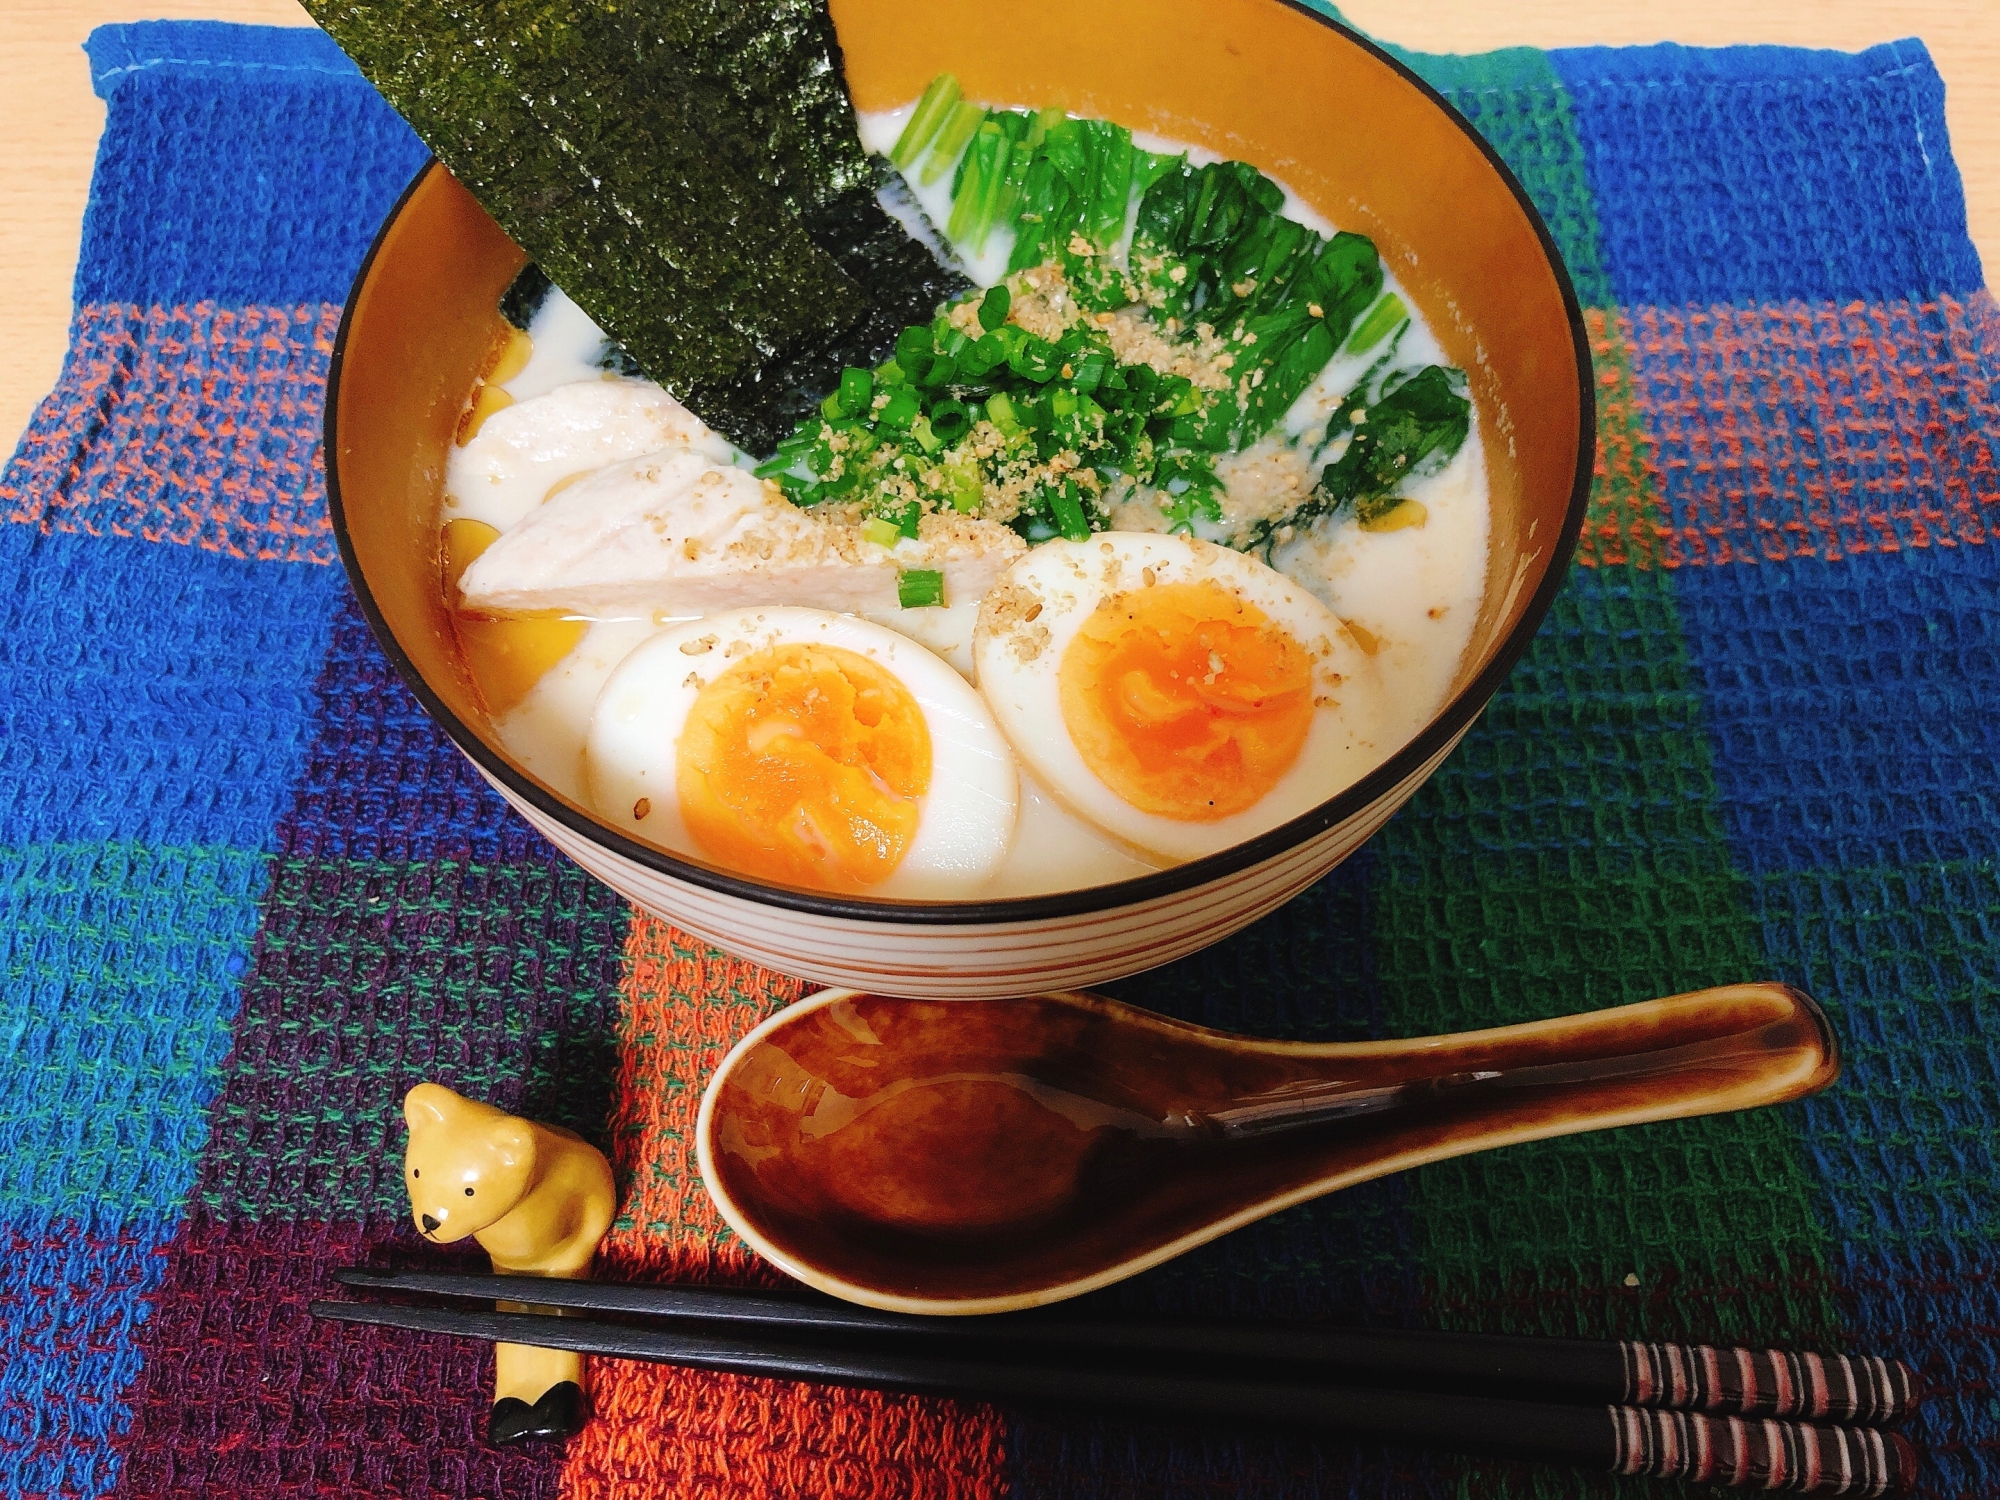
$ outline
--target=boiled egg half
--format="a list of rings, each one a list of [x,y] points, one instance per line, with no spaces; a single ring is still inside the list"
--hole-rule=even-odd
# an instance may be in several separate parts
[[[1386,755],[1384,685],[1372,661],[1333,613],[1306,590],[1252,557],[1187,537],[1106,532],[1082,542],[1049,541],[1013,564],[983,600],[972,646],[979,687],[1012,746],[1043,784],[1080,817],[1144,852],[1182,861],[1224,849],[1304,814],[1363,775]]]
[[[607,823],[665,849],[696,856],[734,873],[790,886],[909,899],[960,899],[977,893],[1002,865],[1013,836],[1019,795],[1014,757],[978,693],[950,666],[906,636],[854,617],[806,608],[738,609],[667,627],[632,651],[609,676],[594,706],[584,749],[587,782],[594,809]]]

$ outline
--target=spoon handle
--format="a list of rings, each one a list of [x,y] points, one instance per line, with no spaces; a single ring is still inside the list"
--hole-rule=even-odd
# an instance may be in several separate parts
[[[1238,1140],[1369,1118],[1424,1161],[1555,1135],[1749,1108],[1802,1097],[1828,1085],[1838,1073],[1837,1044],[1823,1012],[1808,995],[1779,983],[1754,983],[1722,987],[1584,1014],[1455,1035],[1323,1049],[1316,1073],[1184,1119],[1212,1133]],[[1383,1170],[1415,1164],[1402,1151]]]

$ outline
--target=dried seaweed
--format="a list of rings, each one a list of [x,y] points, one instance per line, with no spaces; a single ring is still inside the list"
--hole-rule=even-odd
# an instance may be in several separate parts
[[[751,149],[732,137],[728,95],[608,5],[560,5],[548,0],[449,0],[442,4],[316,0],[309,8],[446,163],[565,290],[654,376],[726,428],[742,425],[704,398],[728,391],[781,351],[822,344],[863,319],[869,301],[762,180],[738,166]]]

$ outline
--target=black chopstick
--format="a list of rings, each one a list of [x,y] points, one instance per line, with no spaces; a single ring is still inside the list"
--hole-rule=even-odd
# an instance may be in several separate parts
[[[345,1322],[548,1347],[737,1374],[873,1387],[1033,1405],[1118,1410],[1154,1419],[1224,1420],[1533,1460],[1564,1462],[1622,1473],[1833,1495],[1902,1495],[1915,1474],[1915,1452],[1902,1436],[1877,1430],[1725,1418],[1623,1407],[1571,1405],[1318,1384],[1286,1383],[877,1349],[842,1348],[600,1322],[582,1317],[322,1301],[311,1304],[313,1315]]]
[[[1921,1388],[1908,1367],[1894,1360],[1696,1346],[1373,1329],[1061,1319],[1042,1314],[944,1318],[894,1314],[844,1303],[820,1303],[724,1289],[469,1274],[337,1271],[336,1280],[357,1288],[459,1297],[509,1299],[576,1310],[766,1329],[838,1342],[853,1336],[1013,1354],[1068,1355],[1104,1362],[1192,1358],[1254,1372],[1300,1374],[1425,1390],[1496,1391],[1576,1402],[1875,1426],[1900,1421],[1921,1401]]]

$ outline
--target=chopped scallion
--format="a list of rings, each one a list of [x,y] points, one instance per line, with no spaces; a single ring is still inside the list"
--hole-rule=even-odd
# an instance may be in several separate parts
[[[890,396],[888,403],[875,415],[879,425],[906,430],[919,413],[920,407],[919,399],[915,392],[905,387],[897,390]]]
[[[863,522],[860,529],[864,540],[885,548],[894,548],[903,538],[903,532],[896,522],[880,517],[872,517]]]
[[[850,366],[843,369],[838,386],[839,403],[847,416],[862,416],[869,410],[873,393],[874,379],[869,371]]]
[[[898,583],[899,600],[901,607],[908,609],[940,606],[943,602],[943,573],[938,570],[904,570],[899,574]]]
[[[1065,539],[1075,542],[1086,541],[1091,533],[1072,482],[1066,481],[1062,486],[1050,492],[1050,507],[1057,526]]]
[[[972,418],[964,403],[948,398],[934,406],[929,414],[928,421],[929,428],[935,438],[942,444],[952,444],[965,435],[972,425]]]

